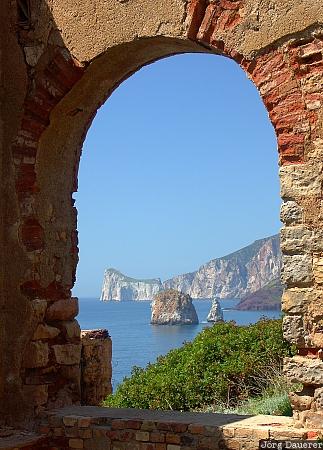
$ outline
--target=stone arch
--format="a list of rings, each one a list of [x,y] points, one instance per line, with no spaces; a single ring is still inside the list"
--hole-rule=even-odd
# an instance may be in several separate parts
[[[299,355],[286,363],[286,374],[292,379],[303,382],[307,386],[305,394],[319,404],[323,379],[321,314],[323,305],[322,270],[323,253],[321,204],[322,192],[322,66],[323,32],[317,19],[323,16],[323,6],[308,7],[306,16],[299,18],[307,2],[299,0],[292,5],[274,6],[271,1],[241,0],[193,1],[169,0],[157,6],[146,0],[122,2],[111,0],[107,9],[105,2],[97,1],[95,12],[90,1],[68,7],[39,0],[28,18],[18,25],[18,41],[15,48],[20,48],[19,66],[26,76],[18,94],[21,109],[7,143],[10,147],[7,180],[3,189],[10,213],[3,226],[4,240],[7,244],[3,265],[3,299],[5,333],[1,343],[3,352],[10,345],[8,355],[1,363],[0,412],[9,422],[17,419],[18,412],[24,421],[46,408],[80,402],[80,335],[74,318],[77,313],[77,301],[71,298],[77,260],[76,210],[73,205],[72,194],[77,189],[77,172],[83,139],[97,109],[123,80],[144,65],[170,55],[186,52],[209,52],[232,58],[242,67],[258,88],[277,134],[281,168],[282,219],[285,225],[281,235],[284,258],[283,280],[287,288],[283,298],[285,336],[299,348]],[[310,401],[304,413],[302,396],[294,396],[295,417],[309,423],[313,414]],[[8,308],[10,300],[20,315],[21,323],[17,324],[15,316]],[[13,338],[18,329],[22,331],[19,339]],[[16,15],[8,11],[10,19]]]

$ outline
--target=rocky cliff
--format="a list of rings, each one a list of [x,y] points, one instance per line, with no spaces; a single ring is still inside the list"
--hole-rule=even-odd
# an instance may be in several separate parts
[[[160,279],[137,279],[131,278],[112,268],[105,270],[101,296],[100,300],[107,301],[113,300],[116,301],[151,300],[153,299],[154,295],[160,291],[163,287]]]
[[[157,325],[183,325],[198,324],[198,317],[190,296],[181,292],[171,289],[159,293],[154,298],[152,305],[151,323]]]
[[[276,310],[281,310],[281,301],[283,290],[279,277],[278,279],[272,281],[262,288],[242,298],[238,304],[235,309],[240,310],[259,310],[263,311]]]
[[[254,243],[240,250],[221,258],[214,259],[199,268],[196,272],[180,275],[164,282],[165,289],[172,288],[187,293],[193,298],[211,298],[215,297],[224,298],[241,298],[250,293],[258,290],[279,276],[281,267],[281,255],[279,245],[279,235],[270,237],[255,241]]]

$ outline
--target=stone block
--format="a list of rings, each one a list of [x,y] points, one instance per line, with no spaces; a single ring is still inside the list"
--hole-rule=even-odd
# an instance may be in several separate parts
[[[309,341],[311,345],[311,347],[318,348],[323,348],[323,332],[317,333],[314,332],[309,335]]]
[[[63,332],[65,332],[66,335],[68,339],[78,338],[81,336],[81,332],[79,322],[78,324],[77,320],[72,320],[74,321],[65,321],[60,323],[59,325]]]
[[[149,432],[143,431],[137,431],[135,437],[137,441],[142,441],[146,442],[149,441]]]
[[[283,255],[283,259],[282,278],[283,283],[290,287],[297,285],[305,285],[309,284],[313,281],[312,260],[312,256],[307,254],[302,254],[300,255]]]
[[[27,347],[25,351],[23,363],[23,368],[37,368],[44,367],[48,364],[49,358],[49,351],[48,344],[38,341],[30,342]]]
[[[58,320],[63,321],[67,321],[73,319],[77,315],[79,311],[78,304],[78,299],[74,297],[70,299],[59,300],[51,304],[48,308],[46,312],[46,320],[50,321],[54,321]]]
[[[307,307],[307,306],[312,299],[314,300],[316,296],[315,292],[313,288],[295,288],[293,289],[288,289],[284,291],[282,298],[282,309],[285,313],[298,314],[303,314]]]
[[[81,355],[81,344],[64,344],[62,345],[54,345],[53,348],[56,360],[58,364],[67,365],[73,365],[78,364],[80,363]]]
[[[313,232],[308,229],[303,225],[298,225],[300,226],[286,227],[282,228],[280,235],[280,241],[281,249],[283,253],[302,253],[306,250],[308,250],[308,247],[312,240]]]
[[[34,299],[33,301],[32,299],[31,305],[33,312],[34,320],[38,323],[42,322],[44,319],[47,307],[47,302],[46,300],[38,299]]]
[[[293,392],[289,394],[289,399],[293,410],[301,411],[310,410],[313,402],[313,397],[309,395],[300,395],[303,393],[299,393]]]
[[[63,424],[68,427],[74,427],[78,421],[80,417],[79,416],[75,416],[72,415],[68,416],[63,417]]]
[[[323,285],[323,255],[314,255],[313,258],[313,272],[315,283],[317,283],[319,285]]]
[[[301,383],[304,385],[323,385],[323,362],[319,359],[312,359],[300,356],[296,356],[292,358],[285,358],[284,363],[284,368],[283,372],[287,379],[294,383]]]
[[[292,316],[286,315],[283,319],[283,336],[287,341],[300,347],[304,346],[305,342],[304,337],[304,332],[303,317],[298,315]]]
[[[81,428],[87,428],[91,425],[92,421],[92,418],[90,417],[82,417],[78,419],[78,427]]]
[[[322,387],[315,389],[314,394],[314,398],[315,404],[317,409],[323,411],[323,387]]]
[[[306,411],[302,413],[301,421],[307,429],[311,428],[315,430],[318,430],[323,428],[323,412],[319,411],[316,412],[312,411]]]
[[[82,439],[76,439],[72,438],[74,439],[69,439],[69,447],[73,449],[83,449],[84,447],[84,443]]]
[[[307,163],[308,164],[290,165],[285,165],[280,168],[281,196],[283,199],[296,200],[301,197],[306,197],[313,196],[317,197],[321,196],[322,174],[322,163],[311,164]]]
[[[286,225],[293,225],[300,224],[302,223],[303,215],[303,211],[301,207],[294,201],[287,201],[282,203],[280,213],[280,217],[282,222]]]
[[[56,337],[60,334],[60,330],[54,327],[50,326],[46,324],[39,324],[33,336],[33,340],[52,339]]]
[[[27,401],[35,406],[41,406],[46,404],[48,400],[48,385],[33,385],[31,386],[24,386],[23,388],[23,392],[25,397]]]

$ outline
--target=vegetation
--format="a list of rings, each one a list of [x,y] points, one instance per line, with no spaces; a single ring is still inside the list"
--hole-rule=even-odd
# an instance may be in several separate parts
[[[219,403],[200,409],[200,411],[207,412],[228,413],[232,414],[253,415],[261,414],[272,415],[277,415],[292,416],[292,408],[288,397],[288,393],[296,389],[300,390],[302,386],[296,385],[291,385],[282,375],[281,371],[282,367],[277,368],[275,367],[270,367],[263,375],[256,379],[259,384],[259,395],[252,397],[247,400],[243,401],[234,407],[229,407],[224,403]]]
[[[279,371],[283,357],[292,355],[295,351],[288,343],[283,340],[280,320],[264,320],[256,324],[242,327],[232,323],[219,323],[210,328],[204,329],[192,342],[184,344],[181,348],[170,351],[166,356],[159,357],[156,363],[148,365],[145,369],[134,367],[130,377],[124,379],[123,383],[118,387],[115,394],[108,397],[104,403],[107,406],[133,408],[158,409],[171,409],[184,411],[202,409],[213,405],[224,406],[231,408],[244,403],[247,399],[261,395],[266,389],[270,389],[272,381],[266,374],[273,370]]]

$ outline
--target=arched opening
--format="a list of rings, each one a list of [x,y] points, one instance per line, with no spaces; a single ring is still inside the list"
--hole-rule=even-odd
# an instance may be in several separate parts
[[[226,58],[212,55],[186,54],[167,58],[145,67],[122,83],[100,110],[88,132],[81,160],[78,192],[75,196],[78,213],[78,225],[80,244],[80,258],[75,295],[79,296],[81,313],[79,318],[82,328],[108,328],[112,336],[114,351],[114,387],[126,376],[134,365],[144,366],[158,356],[192,338],[203,326],[210,303],[204,302],[200,326],[168,332],[149,328],[149,305],[136,305],[128,314],[125,309],[103,309],[107,305],[97,304],[104,270],[111,266],[134,278],[160,278],[164,281],[175,276],[196,270],[203,264],[217,257],[225,256],[259,239],[275,234],[279,231],[279,206],[278,159],[275,134],[257,90],[236,63]],[[238,324],[257,320],[264,312],[242,313],[236,316],[231,312],[225,312],[227,320],[236,319]],[[84,303],[82,297],[93,297]],[[93,310],[98,315],[95,323]]]

